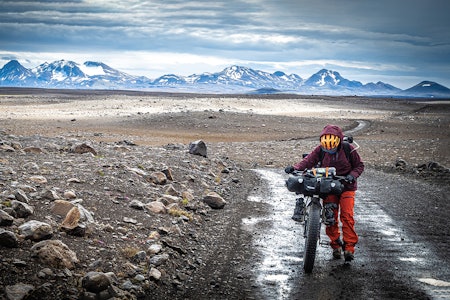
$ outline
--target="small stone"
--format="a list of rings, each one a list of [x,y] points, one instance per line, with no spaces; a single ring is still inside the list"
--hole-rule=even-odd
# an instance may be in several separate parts
[[[160,280],[160,279],[162,275],[162,273],[157,269],[153,267],[152,267],[149,272],[149,277],[156,280]]]
[[[47,179],[43,176],[37,175],[36,176],[32,176],[28,178],[31,181],[36,183],[43,184],[47,183]]]

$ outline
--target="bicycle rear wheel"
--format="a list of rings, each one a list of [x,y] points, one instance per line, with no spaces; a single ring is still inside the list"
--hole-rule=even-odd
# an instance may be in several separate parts
[[[313,199],[305,226],[306,226],[306,234],[304,254],[303,263],[304,271],[307,273],[311,273],[313,269],[315,260],[317,247],[320,234],[320,218],[321,210],[319,198]]]

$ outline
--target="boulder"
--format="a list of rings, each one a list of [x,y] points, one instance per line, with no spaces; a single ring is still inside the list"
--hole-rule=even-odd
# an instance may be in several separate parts
[[[43,263],[56,268],[64,268],[73,269],[79,261],[76,255],[76,253],[69,249],[69,247],[59,240],[47,240],[36,243],[31,249],[33,257],[38,257],[42,263]]]
[[[25,239],[29,239],[33,241],[40,241],[42,240],[51,238],[53,234],[52,226],[44,222],[33,220],[32,220],[23,224],[18,228],[21,234],[25,236]]]
[[[195,155],[204,156],[202,157],[207,157],[207,147],[205,143],[201,140],[196,140],[198,141],[191,142],[189,146],[189,153]]]
[[[18,242],[17,238],[13,232],[4,230],[5,229],[0,228],[0,246],[6,247],[9,248],[14,248],[18,247]]]
[[[203,202],[205,203],[214,209],[221,209],[225,206],[227,202],[219,195],[215,192],[209,192],[205,197],[204,195]]]

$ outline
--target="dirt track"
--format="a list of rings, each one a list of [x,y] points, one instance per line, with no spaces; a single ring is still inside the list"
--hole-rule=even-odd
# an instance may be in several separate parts
[[[149,159],[144,152],[170,144],[185,146],[190,142],[201,138],[207,143],[210,163],[219,157],[229,159],[239,166],[240,173],[232,175],[239,178],[239,184],[228,189],[230,201],[227,210],[210,212],[208,219],[198,231],[199,240],[208,241],[211,248],[204,258],[204,265],[185,281],[184,290],[179,286],[159,293],[184,298],[203,297],[211,299],[228,298],[239,299],[264,297],[264,292],[259,291],[245,264],[260,263],[258,249],[252,249],[252,233],[243,230],[239,225],[245,217],[268,217],[271,209],[269,205],[252,203],[246,200],[250,193],[267,193],[267,189],[250,169],[259,168],[279,170],[299,159],[301,153],[309,152],[317,143],[317,137],[324,124],[333,123],[348,129],[354,128],[361,119],[370,126],[352,134],[361,147],[359,151],[369,170],[362,186],[370,184],[370,179],[382,180],[377,169],[395,174],[387,177],[389,181],[377,189],[384,189],[393,184],[396,190],[402,190],[402,185],[413,185],[418,179],[432,193],[436,185],[441,187],[432,197],[433,202],[424,206],[422,200],[404,190],[404,197],[396,197],[395,205],[390,205],[388,197],[383,197],[382,209],[400,221],[402,227],[418,233],[414,239],[431,243],[432,252],[448,260],[448,252],[442,252],[449,240],[449,235],[442,232],[442,225],[449,213],[447,188],[449,182],[448,167],[450,163],[450,103],[423,103],[391,99],[275,96],[263,96],[259,98],[243,96],[165,95],[102,92],[88,93],[77,91],[48,93],[40,91],[36,94],[15,92],[0,96],[0,126],[3,136],[15,136],[25,141],[38,141],[40,137],[91,142],[98,145],[130,140],[143,148],[136,151],[145,155],[135,159]],[[351,298],[352,293],[340,289],[340,285],[368,286],[375,274],[383,269],[369,269],[364,272],[364,261],[371,261],[369,256],[360,261],[357,281],[352,281],[353,275],[335,271],[340,268],[326,261],[319,269],[331,276],[336,290]],[[389,269],[393,276],[377,280],[376,287],[385,285],[395,278],[378,299],[388,298],[398,292],[399,298],[427,298],[426,294],[397,280],[399,275]],[[438,173],[416,167],[434,162],[447,169],[446,173]],[[364,293],[358,289],[356,295],[378,298],[375,292]],[[298,285],[293,295],[305,293],[303,285]],[[396,161],[400,158],[406,162],[406,166],[396,167]],[[449,280],[449,269],[443,269],[444,280]],[[9,183],[3,182],[5,195]],[[48,163],[50,156],[43,158],[42,163]],[[179,163],[184,163],[186,158],[181,157]],[[313,282],[305,278],[304,284]],[[362,247],[370,247],[366,242]],[[136,191],[124,191],[131,194]]]

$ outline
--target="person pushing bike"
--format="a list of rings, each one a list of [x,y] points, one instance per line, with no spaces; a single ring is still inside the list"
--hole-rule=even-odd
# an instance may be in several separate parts
[[[337,176],[345,176],[344,189],[341,195],[328,195],[324,200],[324,205],[326,221],[326,234],[330,238],[333,257],[339,260],[342,256],[343,249],[345,261],[350,261],[354,259],[355,246],[358,241],[358,236],[355,230],[354,211],[355,193],[357,189],[357,178],[364,172],[364,164],[354,146],[344,141],[344,135],[342,130],[339,126],[333,125],[326,125],[323,129],[320,135],[320,144],[312,150],[312,152],[305,157],[299,162],[291,166],[286,167],[285,172],[290,174],[296,170],[300,170],[310,169],[314,167],[335,167]],[[301,222],[304,218],[304,202],[297,200],[292,219]],[[340,209],[340,220],[342,224],[342,228],[343,242],[341,239],[341,235],[338,221]]]

